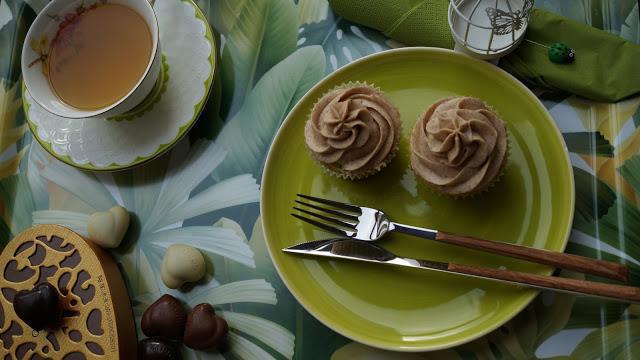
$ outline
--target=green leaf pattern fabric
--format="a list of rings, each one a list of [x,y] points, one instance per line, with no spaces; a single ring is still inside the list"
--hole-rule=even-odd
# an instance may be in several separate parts
[[[59,223],[85,234],[88,215],[121,203],[133,213],[131,227],[121,248],[112,252],[124,272],[137,323],[146,307],[162,293],[174,294],[191,306],[204,301],[213,304],[230,325],[230,350],[222,354],[183,350],[185,359],[614,359],[640,359],[640,307],[543,292],[522,313],[497,330],[477,340],[455,348],[424,354],[405,354],[379,350],[348,340],[316,321],[293,298],[279,278],[269,258],[260,225],[259,188],[265,156],[277,130],[290,109],[320,78],[355,59],[401,45],[387,37],[396,28],[389,22],[386,34],[335,16],[326,0],[197,0],[221,41],[218,76],[202,117],[189,136],[168,153],[136,169],[112,174],[96,174],[71,168],[48,155],[27,132],[20,99],[20,52],[29,25],[46,4],[47,0],[0,0],[0,247],[19,231],[38,223]],[[629,264],[636,286],[640,281],[640,97],[612,104],[592,102],[571,95],[537,91],[563,133],[574,168],[576,187],[576,214],[568,252]],[[596,0],[564,1],[538,0],[536,6],[640,43],[638,2],[634,0]],[[184,292],[167,289],[159,279],[158,272],[165,248],[177,241],[201,248],[209,263],[205,281]],[[424,24],[442,35],[443,46],[450,45],[445,20],[440,24]],[[399,1],[398,9],[428,5],[430,1]],[[581,278],[578,274],[563,272],[562,276]]]

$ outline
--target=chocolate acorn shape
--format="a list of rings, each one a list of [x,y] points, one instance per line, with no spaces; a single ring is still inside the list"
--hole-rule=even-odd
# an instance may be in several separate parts
[[[187,320],[187,315],[180,301],[171,295],[165,294],[147,308],[142,317],[141,324],[141,328],[144,334],[149,337],[162,337],[168,339],[181,340],[184,334],[185,324]]]
[[[17,316],[21,319],[34,330],[39,331],[47,327],[54,326],[60,322],[62,315],[62,309],[57,289],[51,284],[45,282],[37,285],[31,290],[23,290],[16,293],[14,297],[13,304],[14,310]]]
[[[208,304],[204,303],[195,306],[189,314],[186,323],[184,337],[184,344],[192,349],[203,350],[215,348],[223,344],[226,339],[228,331],[228,326],[226,321],[215,314],[214,308]]]
[[[143,360],[181,360],[181,355],[179,349],[174,344],[167,340],[158,338],[148,338],[140,341],[138,344],[138,359]]]

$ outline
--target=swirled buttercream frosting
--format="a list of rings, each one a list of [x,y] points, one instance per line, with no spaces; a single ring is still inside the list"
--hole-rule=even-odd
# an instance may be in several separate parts
[[[401,133],[401,125],[398,111],[380,91],[368,85],[358,84],[348,87],[340,87],[330,91],[320,98],[314,106],[309,118],[305,125],[305,137],[306,143],[315,160],[331,173],[343,178],[358,179],[366,177],[379,171],[391,161],[397,151]]]
[[[435,103],[423,114],[418,119],[412,131],[411,140],[411,165],[415,174],[443,193],[455,196],[465,196],[485,190],[497,179],[505,166],[508,155],[508,143],[506,127],[501,119],[479,99],[468,97],[455,97],[441,100]]]

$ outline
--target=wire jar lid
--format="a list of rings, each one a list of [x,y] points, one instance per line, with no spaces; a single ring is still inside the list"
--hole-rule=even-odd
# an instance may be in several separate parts
[[[448,21],[453,36],[457,44],[463,48],[465,52],[475,57],[486,59],[493,59],[504,56],[513,50],[523,40],[529,21],[531,10],[533,6],[533,0],[450,0],[448,11]]]

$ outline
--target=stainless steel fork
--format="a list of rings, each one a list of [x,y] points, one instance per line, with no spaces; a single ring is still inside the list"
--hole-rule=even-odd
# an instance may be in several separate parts
[[[532,262],[604,277],[627,282],[629,272],[626,265],[574,255],[496,241],[486,240],[469,236],[458,235],[433,229],[422,228],[394,222],[381,210],[336,201],[298,194],[299,197],[308,201],[294,200],[305,208],[294,206],[294,209],[309,217],[294,213],[290,215],[332,233],[342,236],[365,241],[376,241],[389,232],[395,231],[445,243],[517,258]]]

